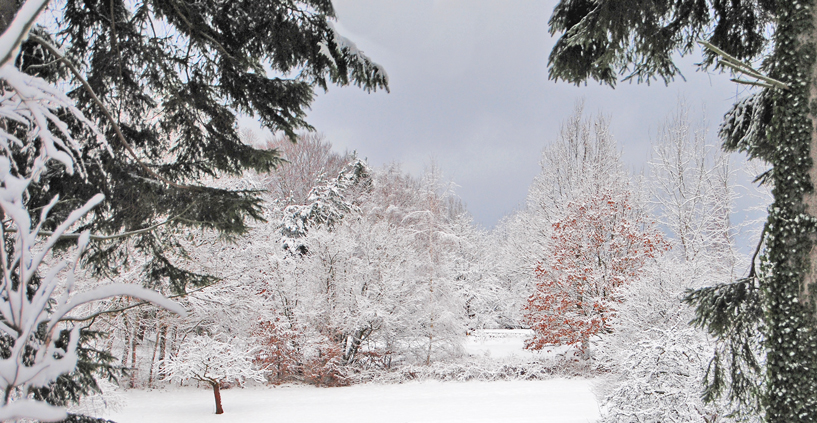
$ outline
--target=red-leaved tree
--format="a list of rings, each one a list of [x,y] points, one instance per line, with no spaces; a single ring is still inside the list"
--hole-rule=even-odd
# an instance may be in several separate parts
[[[639,277],[646,262],[668,248],[662,236],[642,212],[633,209],[628,191],[614,192],[598,192],[584,197],[584,201],[573,201],[568,204],[565,216],[553,224],[552,247],[546,264],[541,264],[536,268],[537,280],[535,292],[529,297],[524,316],[525,322],[534,330],[534,336],[526,342],[526,349],[540,349],[546,346],[561,345],[577,346],[585,357],[589,357],[589,340],[591,336],[610,331],[610,321],[616,311],[616,305],[622,301],[619,292],[622,286]]]

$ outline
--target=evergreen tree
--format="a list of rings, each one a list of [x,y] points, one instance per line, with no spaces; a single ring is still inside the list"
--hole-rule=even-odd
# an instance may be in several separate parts
[[[773,185],[774,202],[769,209],[760,272],[753,266],[748,277],[734,283],[695,291],[687,299],[698,306],[696,321],[727,344],[734,367],[723,369],[714,358],[708,393],[716,393],[724,388],[721,373],[728,370],[733,377],[730,388],[739,399],[759,394],[767,422],[812,422],[817,420],[817,328],[815,324],[815,272],[811,263],[817,256],[814,246],[817,199],[811,175],[817,150],[812,116],[817,93],[813,88],[817,54],[815,47],[815,18],[817,14],[813,0],[577,0],[561,0],[549,22],[551,33],[562,33],[549,58],[550,77],[578,84],[591,78],[613,86],[619,76],[640,82],[671,81],[679,71],[672,58],[675,53],[690,53],[700,38],[711,44],[703,65],[736,69],[758,81],[743,81],[761,88],[729,111],[720,132],[726,149],[744,151],[773,165],[760,179]],[[766,384],[760,392],[746,388],[752,384],[739,384],[741,365],[756,365],[750,352],[741,349],[756,326],[763,328],[766,341]],[[763,59],[760,71],[741,61]]]
[[[84,170],[69,176],[55,166],[39,181],[42,188],[30,200],[30,208],[40,207],[58,192],[64,201],[51,212],[56,223],[78,203],[101,191],[107,198],[84,228],[100,234],[136,233],[127,242],[151,258],[144,269],[143,283],[182,293],[187,284],[202,285],[213,281],[209,276],[185,270],[179,259],[185,255],[175,238],[182,231],[192,228],[214,229],[229,237],[247,232],[246,219],[262,219],[258,191],[225,190],[207,186],[206,179],[222,175],[239,175],[245,170],[267,172],[282,163],[275,149],[257,149],[240,139],[236,119],[239,114],[251,115],[275,133],[283,133],[294,141],[296,131],[312,129],[304,119],[317,87],[354,84],[368,91],[387,87],[387,74],[333,28],[334,11],[330,0],[214,0],[178,1],[70,0],[52,4],[55,23],[35,29],[37,35],[25,43],[17,64],[25,71],[75,88],[70,93],[81,110],[102,129],[111,149],[102,148],[96,135],[76,124],[72,129],[83,147],[80,159]],[[99,274],[113,274],[129,264],[125,237],[94,244],[88,258]]]
[[[208,185],[207,180],[224,174],[239,175],[246,170],[268,172],[282,162],[275,150],[258,150],[239,138],[236,117],[240,114],[254,116],[265,126],[294,140],[296,131],[313,129],[303,120],[317,88],[354,84],[368,91],[387,88],[387,74],[333,28],[334,10],[329,0],[211,1],[80,1],[53,2],[47,16],[55,20],[34,28],[14,62],[20,70],[70,90],[68,94],[88,121],[64,109],[55,113],[54,124],[78,142],[62,147],[76,167],[76,173],[53,161],[32,183],[26,197],[26,210],[42,209],[58,194],[60,198],[42,227],[52,231],[70,212],[101,192],[106,200],[81,222],[77,231],[88,230],[95,234],[85,259],[98,275],[113,276],[132,264],[130,257],[149,257],[135,282],[181,294],[189,284],[201,286],[213,282],[216,278],[184,269],[185,250],[178,236],[202,228],[215,230],[228,237],[247,232],[247,219],[263,219],[259,191],[222,189]],[[36,394],[53,404],[66,404],[96,388],[94,378],[111,370],[104,355],[81,354],[78,371]],[[24,148],[11,150],[14,171],[36,165],[39,148]],[[2,0],[0,4],[0,29],[5,29],[23,2]],[[24,140],[28,128],[5,117],[2,122],[5,132]]]

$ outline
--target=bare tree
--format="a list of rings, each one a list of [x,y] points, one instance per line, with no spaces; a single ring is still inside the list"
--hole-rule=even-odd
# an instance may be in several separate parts
[[[346,153],[342,154],[332,151],[332,145],[322,135],[313,133],[306,133],[298,136],[297,143],[292,143],[288,137],[269,138],[266,142],[267,148],[276,149],[287,162],[274,172],[269,175],[267,186],[274,198],[281,200],[288,204],[304,204],[307,200],[310,192],[321,177],[328,179],[334,179],[348,162],[351,154]]]

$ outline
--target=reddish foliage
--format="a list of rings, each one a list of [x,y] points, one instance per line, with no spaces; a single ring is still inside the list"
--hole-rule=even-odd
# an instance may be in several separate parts
[[[292,374],[296,373],[299,366],[299,353],[297,347],[297,331],[285,328],[289,325],[279,317],[272,321],[260,321],[253,335],[261,342],[261,347],[254,361],[258,365],[270,372],[268,378],[272,383],[280,383],[286,381]]]
[[[615,314],[615,305],[621,301],[619,293],[621,287],[630,281],[639,277],[646,262],[668,248],[661,235],[643,215],[634,211],[626,194],[605,193],[587,198],[583,203],[571,202],[563,219],[553,224],[553,249],[547,266],[541,264],[535,268],[538,280],[535,292],[529,297],[525,312],[525,321],[534,331],[534,336],[527,341],[526,349],[540,349],[549,345],[574,345],[585,351],[590,337],[601,332],[610,332],[610,320]]]
[[[313,385],[330,387],[348,385],[348,381],[343,373],[341,364],[342,354],[341,348],[327,337],[321,337],[319,341],[310,345],[309,354],[304,357],[302,368],[301,370],[304,381]]]
[[[279,317],[272,321],[265,321],[258,324],[255,335],[261,342],[261,348],[255,357],[255,363],[270,371],[268,378],[271,383],[282,383],[294,380],[298,380],[320,386],[342,386],[348,384],[340,365],[342,354],[341,348],[328,337],[318,333],[314,333],[309,336],[305,335],[304,330],[294,329],[287,319]]]

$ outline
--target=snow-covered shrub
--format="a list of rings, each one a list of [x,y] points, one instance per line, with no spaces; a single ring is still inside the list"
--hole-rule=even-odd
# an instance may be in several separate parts
[[[602,421],[606,423],[686,421],[719,421],[723,416],[718,406],[704,403],[701,398],[703,376],[711,354],[712,344],[706,333],[689,325],[689,321],[694,317],[693,310],[681,302],[685,287],[695,275],[679,263],[665,259],[662,264],[651,269],[644,279],[626,288],[624,295],[627,300],[622,304],[612,334],[600,341],[598,359],[600,365],[609,371],[608,377],[597,389],[605,411]]]
[[[278,318],[274,321],[262,321],[254,332],[256,349],[254,363],[267,372],[268,381],[275,384],[298,381],[320,386],[343,386],[349,384],[343,372],[343,353],[338,343],[319,333],[311,333],[310,328],[291,324],[287,318]]]
[[[255,364],[266,371],[268,380],[272,383],[285,383],[292,375],[297,373],[300,360],[300,353],[297,346],[298,340],[298,332],[288,327],[289,323],[280,317],[277,317],[273,320],[259,322],[258,326],[253,332],[257,349],[254,360]]]
[[[307,338],[309,341],[302,346],[303,352],[303,358],[301,370],[303,381],[316,386],[345,386],[349,383],[344,373],[343,364],[343,352],[340,345],[325,335],[318,335]]]
[[[77,414],[99,418],[104,417],[110,413],[117,412],[124,408],[127,404],[127,400],[119,386],[105,379],[97,381],[100,391],[82,398],[78,404],[68,407],[68,413]]]
[[[578,360],[571,355],[551,355],[540,358],[506,357],[501,358],[481,357],[459,357],[453,360],[435,361],[428,365],[420,363],[410,363],[394,366],[388,370],[356,368],[346,368],[346,375],[351,383],[402,383],[414,380],[431,380],[463,382],[468,381],[533,380],[546,380],[558,377],[581,377],[596,376],[597,372],[584,360]]]

